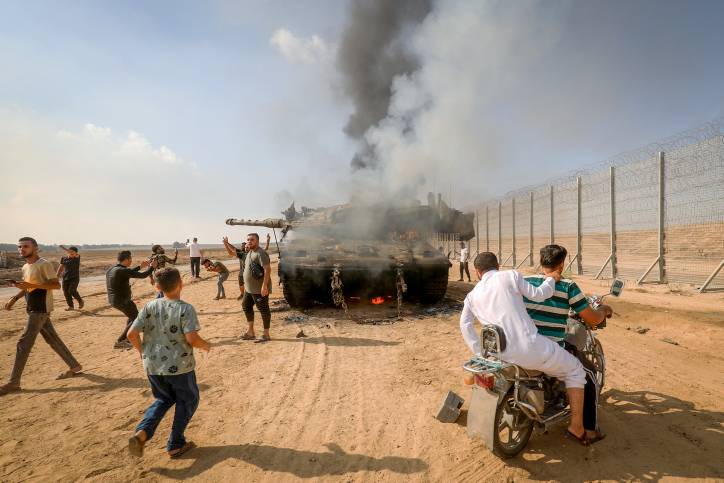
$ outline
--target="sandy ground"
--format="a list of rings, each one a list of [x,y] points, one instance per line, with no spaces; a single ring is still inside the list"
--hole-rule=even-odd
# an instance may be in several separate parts
[[[534,433],[524,454],[504,462],[493,456],[480,441],[466,438],[467,401],[456,424],[444,424],[434,418],[440,404],[450,389],[468,400],[471,389],[463,384],[461,364],[471,355],[460,334],[458,303],[475,284],[457,282],[453,267],[447,299],[434,311],[408,303],[403,321],[375,325],[354,323],[338,310],[319,307],[303,313],[288,310],[272,313],[272,342],[257,344],[235,339],[246,327],[237,300],[213,301],[216,277],[202,272],[205,280],[191,281],[186,271],[183,299],[195,305],[200,316],[203,336],[214,344],[210,355],[197,355],[197,375],[203,400],[186,433],[199,446],[179,460],[169,460],[164,449],[172,421],[169,413],[140,460],[128,455],[125,443],[153,399],[137,353],[110,349],[124,322],[122,315],[109,307],[102,284],[85,286],[86,310],[54,313],[55,328],[84,367],[83,374],[69,380],[53,380],[65,367],[40,337],[25,370],[21,391],[0,397],[0,481],[170,481],[184,479],[203,481],[517,481],[724,481],[724,359],[722,355],[724,306],[722,293],[698,295],[683,287],[630,286],[611,304],[620,316],[598,333],[607,354],[608,370],[601,402],[600,423],[609,436],[589,449],[574,445],[563,436],[563,426],[541,436]],[[0,328],[1,378],[8,377],[15,353],[15,344],[26,320],[23,301],[11,312],[2,312]],[[373,307],[351,305],[351,310],[372,320],[394,322],[394,304]],[[151,286],[144,279],[134,284],[135,297],[142,305],[153,297]],[[576,276],[586,293],[606,293],[605,283]],[[235,294],[235,271],[226,284],[228,295]],[[651,329],[643,335],[633,331],[638,325]],[[271,299],[281,300],[278,288]]]

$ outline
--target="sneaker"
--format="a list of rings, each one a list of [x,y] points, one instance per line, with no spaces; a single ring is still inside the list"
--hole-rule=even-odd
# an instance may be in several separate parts
[[[65,311],[72,311],[75,309],[72,307],[68,307],[63,310]]]
[[[84,308],[84,302],[85,301],[81,300],[79,302],[79,307],[77,308],[82,309]]]
[[[124,341],[120,342],[116,341],[115,343],[114,341],[113,349],[132,349],[133,345],[129,342],[128,341]]]

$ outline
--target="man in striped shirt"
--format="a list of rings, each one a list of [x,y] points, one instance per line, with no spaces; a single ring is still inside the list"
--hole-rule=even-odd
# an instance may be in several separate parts
[[[575,282],[565,277],[556,282],[553,295],[542,302],[535,302],[524,297],[526,310],[538,329],[538,333],[556,342],[577,357],[586,370],[586,379],[583,414],[583,420],[586,436],[592,443],[606,437],[597,424],[598,389],[595,366],[579,351],[585,344],[586,333],[578,321],[572,320],[569,327],[568,315],[570,309],[579,314],[586,324],[594,326],[603,321],[605,317],[613,313],[611,307],[602,305],[595,309],[590,304]],[[562,274],[567,253],[564,247],[557,245],[547,245],[540,250],[540,265],[549,274],[551,270]],[[545,281],[547,276],[542,274],[525,277],[528,282],[537,287]]]

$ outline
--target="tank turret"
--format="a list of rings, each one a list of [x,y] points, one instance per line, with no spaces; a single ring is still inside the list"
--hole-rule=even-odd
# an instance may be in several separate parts
[[[283,245],[279,258],[278,273],[286,301],[294,308],[308,307],[315,302],[339,304],[340,296],[375,300],[397,297],[416,300],[424,304],[435,303],[444,297],[447,287],[449,269],[452,265],[445,255],[431,246],[426,240],[439,232],[457,232],[463,241],[474,237],[473,215],[451,209],[442,202],[435,203],[434,197],[428,195],[428,204],[422,205],[418,200],[408,200],[392,204],[350,204],[314,209],[303,207],[298,212],[293,204],[282,213],[286,218],[268,218],[264,220],[225,220],[228,225],[260,226],[270,228],[281,228],[284,235],[282,239]]]

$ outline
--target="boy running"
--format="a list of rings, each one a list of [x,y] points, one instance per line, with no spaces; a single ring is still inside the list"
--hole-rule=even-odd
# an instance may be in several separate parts
[[[159,423],[170,408],[176,404],[174,420],[167,448],[169,458],[176,458],[194,447],[194,443],[185,439],[184,432],[199,403],[199,392],[196,381],[193,346],[209,352],[212,345],[199,336],[200,325],[194,307],[180,300],[182,283],[179,271],[171,266],[155,272],[156,288],[164,294],[163,298],[156,299],[145,305],[128,332],[127,338],[140,354],[156,401],[147,410],[134,435],[129,438],[129,450],[132,455],[142,457],[144,444],[152,438]],[[144,334],[141,342],[140,331]]]

